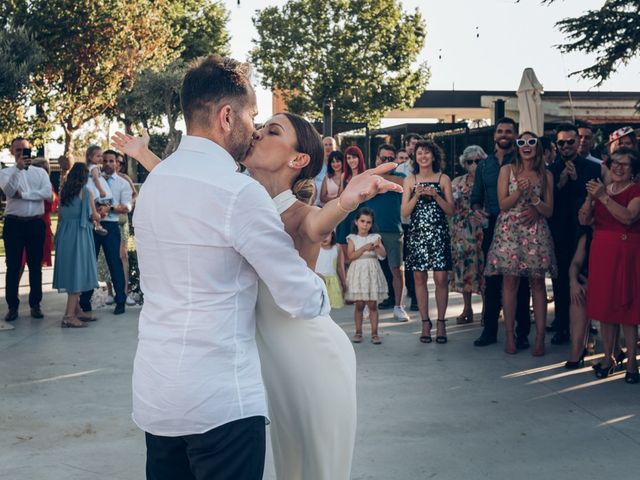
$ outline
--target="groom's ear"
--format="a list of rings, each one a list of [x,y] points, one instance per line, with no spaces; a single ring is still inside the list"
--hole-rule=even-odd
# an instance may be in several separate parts
[[[232,129],[232,115],[233,111],[231,105],[227,104],[221,107],[218,112],[216,116],[216,124],[220,126],[220,127],[224,133],[229,133]]]

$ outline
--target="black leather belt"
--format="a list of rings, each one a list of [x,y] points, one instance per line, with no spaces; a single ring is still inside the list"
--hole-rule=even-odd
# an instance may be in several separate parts
[[[30,216],[28,217],[13,215],[5,215],[5,220],[13,220],[23,222],[27,222],[35,220],[42,219],[43,215]]]

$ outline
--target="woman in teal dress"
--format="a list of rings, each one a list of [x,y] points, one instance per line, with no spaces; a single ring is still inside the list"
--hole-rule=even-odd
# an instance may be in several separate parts
[[[58,225],[55,238],[55,259],[53,281],[53,288],[68,294],[67,304],[61,327],[66,328],[76,328],[87,327],[86,322],[96,320],[95,317],[89,316],[80,309],[79,304],[80,293],[98,287],[96,260],[92,221],[100,221],[100,216],[96,209],[92,193],[87,187],[88,173],[87,165],[82,163],[76,163],[70,171],[60,194],[60,205],[58,215]]]

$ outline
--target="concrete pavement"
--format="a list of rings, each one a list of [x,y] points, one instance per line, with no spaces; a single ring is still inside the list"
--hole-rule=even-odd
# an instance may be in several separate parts
[[[534,359],[527,350],[514,356],[503,354],[501,343],[480,349],[471,345],[481,329],[478,323],[458,327],[450,320],[448,345],[418,343],[420,326],[415,313],[411,323],[399,324],[392,321],[387,310],[382,314],[382,346],[371,345],[366,327],[364,344],[355,345],[358,361],[359,423],[352,478],[384,480],[407,479],[592,479],[637,477],[640,440],[640,385],[625,385],[622,372],[606,380],[596,380],[589,367],[571,373],[562,368],[568,348],[548,345],[548,355]],[[0,386],[2,405],[0,412],[0,478],[14,480],[144,479],[144,436],[130,420],[130,375],[136,343],[138,307],[128,308],[125,315],[113,316],[110,309],[98,310],[99,321],[80,331],[58,328],[66,296],[47,290],[43,304],[45,320],[30,319],[25,295],[15,330],[0,333]],[[352,306],[333,313],[335,319],[350,336],[353,332]],[[452,294],[447,318],[454,319],[461,311],[461,296]],[[265,479],[275,479],[269,459]]]

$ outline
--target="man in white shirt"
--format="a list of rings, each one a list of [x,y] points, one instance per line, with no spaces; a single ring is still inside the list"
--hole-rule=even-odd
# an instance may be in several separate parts
[[[116,152],[112,150],[106,150],[103,154],[103,160],[101,180],[105,179],[105,183],[101,184],[107,195],[102,198],[110,198],[110,204],[98,207],[106,216],[102,218],[100,224],[107,232],[105,236],[94,233],[94,240],[97,258],[102,247],[112,281],[115,295],[114,299],[116,304],[113,314],[119,315],[124,313],[126,297],[125,290],[125,279],[123,265],[120,255],[121,236],[119,225],[119,214],[128,213],[132,210],[132,189],[128,182],[115,173],[117,167]],[[93,289],[80,294],[80,305],[83,311],[91,311],[91,298],[93,294]]]
[[[255,337],[255,310],[258,277],[265,282],[278,305],[299,321],[329,312],[329,306],[322,280],[309,269],[293,247],[273,203],[264,188],[248,176],[237,173],[236,162],[243,159],[254,135],[253,120],[257,112],[255,94],[248,79],[249,67],[234,60],[211,55],[189,70],[182,84],[181,101],[188,131],[176,151],[153,170],[140,190],[134,215],[135,234],[145,302],[139,320],[139,342],[134,363],[133,382],[133,420],[147,435],[147,480],[260,480],[264,469],[266,401]]]
[[[4,220],[3,236],[6,255],[6,273],[5,296],[9,309],[4,321],[15,321],[18,317],[19,298],[18,291],[23,252],[25,250],[29,274],[30,291],[29,296],[30,313],[33,318],[44,318],[39,304],[42,299],[42,274],[41,267],[45,237],[45,225],[43,220],[44,208],[44,201],[52,198],[52,187],[46,171],[40,168],[29,168],[30,145],[28,140],[19,136],[11,142],[11,152],[15,159],[15,166],[0,170],[0,186],[7,198]]]

